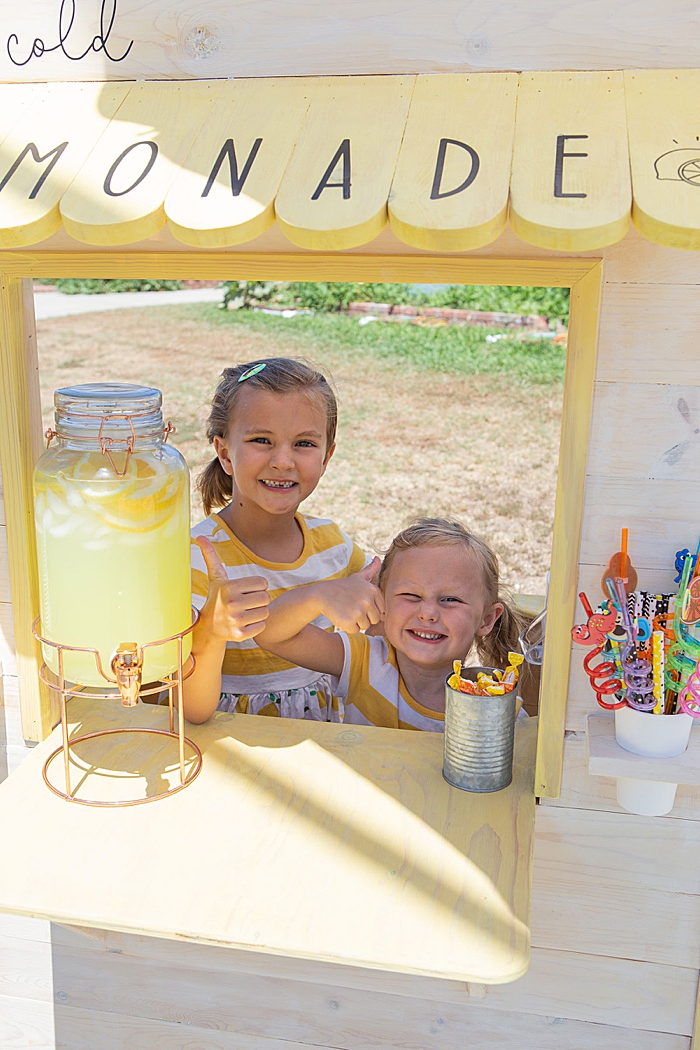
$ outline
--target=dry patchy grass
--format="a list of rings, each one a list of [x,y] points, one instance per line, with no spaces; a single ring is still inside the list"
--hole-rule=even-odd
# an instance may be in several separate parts
[[[513,590],[542,594],[550,553],[561,409],[561,387],[557,384],[522,388],[480,377],[404,369],[389,360],[363,361],[338,349],[316,347],[308,356],[333,379],[340,399],[339,447],[323,480],[303,508],[308,512],[333,518],[367,550],[381,549],[401,527],[417,515],[454,515],[487,539],[500,554],[504,580]],[[55,387],[90,381],[118,380],[155,385],[164,391],[165,415],[177,424],[176,442],[196,476],[211,454],[203,437],[208,403],[223,366],[271,354],[299,356],[301,347],[290,331],[290,335],[205,323],[200,312],[188,307],[161,307],[109,312],[39,322],[38,334],[44,414],[47,425],[52,420],[52,398]],[[193,498],[193,521],[202,518],[201,506]]]

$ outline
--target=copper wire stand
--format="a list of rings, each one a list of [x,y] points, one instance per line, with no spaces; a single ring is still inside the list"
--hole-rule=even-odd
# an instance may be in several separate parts
[[[58,681],[50,681],[46,662],[41,665],[40,678],[47,687],[59,695],[62,733],[62,745],[50,754],[43,766],[43,780],[52,792],[65,800],[83,805],[112,808],[137,805],[155,801],[177,793],[194,781],[202,768],[202,754],[198,746],[184,734],[184,716],[182,700],[182,683],[194,672],[195,662],[192,655],[183,663],[183,640],[192,631],[198,619],[198,613],[193,608],[193,622],[187,629],[170,637],[147,643],[124,647],[137,656],[135,667],[143,665],[143,651],[173,642],[177,642],[177,663],[175,671],[158,683],[144,689],[140,689],[140,675],[138,684],[130,689],[105,672],[99,652],[96,648],[64,645],[43,637],[40,633],[40,617],[34,621],[32,631],[35,638],[44,645],[57,651]],[[106,801],[76,797],[71,787],[70,770],[71,750],[81,742],[102,737],[136,733],[169,737],[178,740],[180,782],[166,791],[141,798],[122,801]],[[139,696],[156,695],[164,690],[168,691],[169,729],[138,728],[108,729],[70,738],[68,729],[67,702],[71,697],[88,695],[94,700],[111,700],[120,699],[125,706],[136,706]],[[64,670],[65,652],[89,653],[94,656],[98,672],[104,680],[114,687],[111,692],[85,694],[83,685],[67,682]],[[63,753],[66,792],[62,791],[51,783],[48,774],[51,763]],[[194,764],[188,773],[185,768],[185,744],[194,752]],[[178,726],[175,730],[175,703],[177,703]],[[113,670],[117,657],[116,653],[112,663]]]

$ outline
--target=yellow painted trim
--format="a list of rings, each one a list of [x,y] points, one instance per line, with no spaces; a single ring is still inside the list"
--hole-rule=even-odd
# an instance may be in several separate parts
[[[547,626],[541,684],[539,729],[534,792],[541,797],[556,798],[560,795],[571,648],[570,633],[574,620],[590,426],[595,376],[603,264],[599,261],[571,290],[570,317],[553,535]]]
[[[508,221],[508,206],[506,205],[499,214],[489,221],[480,225],[461,229],[430,229],[412,225],[399,220],[389,208],[389,220],[393,232],[401,241],[411,246],[422,250],[447,252],[476,250],[495,241],[505,229]]]
[[[18,446],[14,435],[31,433],[37,418],[29,411],[26,387],[27,366],[19,352],[21,324],[20,303],[7,289],[21,286],[20,277],[132,277],[297,280],[419,282],[572,287],[572,299],[550,582],[550,612],[542,680],[542,698],[536,774],[536,794],[556,798],[560,791],[570,655],[569,637],[574,615],[590,419],[595,371],[602,261],[582,258],[506,259],[448,256],[389,256],[323,253],[283,254],[172,252],[0,252],[2,326],[0,333],[0,447],[7,499],[8,547],[10,551],[13,610],[20,667],[20,644],[24,647],[22,660],[23,708],[36,739],[47,734],[50,718],[47,702],[38,695],[35,648],[27,640],[28,626],[38,609],[31,498],[32,458],[26,445]],[[29,575],[17,570],[29,564]]]
[[[348,227],[340,227],[325,230],[315,229],[308,229],[290,224],[277,215],[277,224],[290,242],[304,249],[318,251],[336,251],[353,249],[367,244],[380,235],[388,221],[386,204],[380,212],[362,223]]]
[[[686,176],[686,165],[694,163],[698,153],[697,99],[700,88],[700,69],[680,70],[628,70],[624,72],[627,115],[627,126],[633,193],[632,219],[637,229],[652,243],[684,250],[700,250],[700,199],[692,180]]]
[[[595,251],[617,243],[625,237],[630,225],[630,214],[628,213],[611,223],[596,227],[580,229],[551,228],[531,222],[519,216],[511,206],[509,218],[512,230],[520,240],[541,248],[560,251]]]
[[[155,252],[151,253],[75,251],[53,252],[28,250],[20,253],[0,252],[0,270],[12,276],[51,277],[148,278],[298,280],[351,281],[421,282],[572,287],[596,265],[599,260],[576,258],[520,259],[319,253],[243,253]]]
[[[554,250],[579,251],[597,250],[621,239],[627,231],[632,197],[627,137],[624,79],[619,71],[579,71],[523,72],[520,76],[510,189],[511,225],[515,233],[528,243]],[[567,144],[568,136],[583,132],[585,142]],[[557,162],[557,144],[562,133],[564,151]],[[566,199],[566,194],[579,194],[581,199]],[[581,158],[564,163],[564,157]]]
[[[519,74],[510,73],[484,74],[419,75],[416,81],[389,197],[389,220],[396,235],[405,243],[423,250],[446,252],[474,250],[494,241],[506,225]],[[433,194],[438,162],[442,166],[438,184],[446,189],[458,186],[474,162],[461,151],[445,151],[449,142],[467,145],[479,159],[478,178],[462,191],[435,198]]]
[[[197,229],[193,227],[184,227],[175,222],[172,218],[168,218],[168,227],[175,238],[183,243],[199,249],[219,249],[248,242],[260,236],[275,223],[274,203],[272,201],[266,208],[253,218],[246,222],[231,226],[212,229]]]
[[[162,203],[148,215],[114,224],[89,224],[77,221],[67,214],[63,214],[63,224],[68,234],[76,240],[89,245],[110,247],[127,245],[155,236],[166,224],[166,217]]]
[[[637,204],[633,201],[632,214],[632,220],[636,228],[645,238],[653,243],[668,247],[685,250],[700,250],[700,229],[695,228],[678,226],[663,222],[645,213]]]
[[[0,246],[7,249],[16,249],[34,245],[50,237],[61,229],[62,223],[58,202],[52,209],[38,219],[22,225],[15,225],[0,229]]]
[[[23,735],[27,741],[40,741],[51,731],[51,715],[48,691],[41,686],[38,678],[39,648],[31,633],[32,622],[39,612],[38,577],[35,546],[32,480],[34,464],[41,447],[41,416],[31,282],[0,273],[0,457],[3,479],[11,594]]]
[[[35,196],[32,188],[38,171],[33,162],[23,162],[12,176],[0,199],[0,247],[11,250],[40,242],[60,229],[62,222],[61,209],[71,192],[71,184],[78,178],[96,143],[108,127],[126,97],[131,93],[133,85],[124,82],[112,85],[93,83],[64,82],[48,85],[2,143],[3,166],[19,158],[30,142],[41,151],[50,143],[57,147],[61,137],[54,139],[63,126],[66,152],[61,154],[56,167],[44,168],[45,181]],[[91,185],[86,199],[94,206],[94,189]]]

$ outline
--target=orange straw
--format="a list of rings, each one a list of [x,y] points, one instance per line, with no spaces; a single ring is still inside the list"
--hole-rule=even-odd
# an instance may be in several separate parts
[[[621,541],[620,576],[624,582],[627,582],[627,567],[628,545],[628,528],[622,528],[621,533]]]

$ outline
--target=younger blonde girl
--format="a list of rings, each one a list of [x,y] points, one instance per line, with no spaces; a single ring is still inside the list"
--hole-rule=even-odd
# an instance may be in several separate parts
[[[377,612],[384,617],[385,638],[345,630],[329,635],[309,623],[324,612],[332,618],[326,603],[326,585],[321,583],[285,594],[273,602],[265,629],[258,637],[258,642],[284,658],[332,676],[332,689],[345,703],[344,722],[438,732],[444,730],[445,680],[455,660],[471,656],[470,663],[505,667],[508,652],[517,648],[518,636],[526,621],[499,591],[499,564],[492,549],[454,520],[423,518],[395,537],[384,559],[374,600]],[[358,593],[348,594],[347,613],[359,619],[367,610],[358,608]]]

